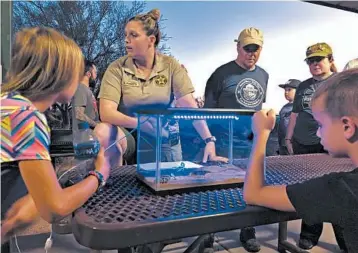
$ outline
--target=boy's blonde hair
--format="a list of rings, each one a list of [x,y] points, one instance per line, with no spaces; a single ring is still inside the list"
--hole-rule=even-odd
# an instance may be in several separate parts
[[[2,85],[2,92],[17,92],[29,99],[35,101],[47,98],[62,91],[75,80],[83,75],[84,67],[84,58],[81,50],[77,44],[71,39],[53,29],[45,27],[36,27],[32,28],[27,28],[22,30],[17,33],[13,44],[11,64],[7,76],[7,82]]]
[[[340,118],[344,116],[349,116],[358,117],[358,68],[344,71],[333,76],[323,82],[315,92],[311,101],[312,105],[319,97],[324,96],[324,103],[325,111],[333,118]]]
[[[351,60],[346,64],[346,67],[345,65],[344,70],[348,70],[354,68],[358,68],[358,58],[355,59]]]

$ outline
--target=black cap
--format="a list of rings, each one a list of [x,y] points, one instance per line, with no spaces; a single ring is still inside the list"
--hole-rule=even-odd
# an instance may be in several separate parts
[[[290,79],[284,84],[280,84],[279,87],[284,88],[288,87],[293,88],[295,88],[296,89],[299,85],[301,82],[300,80],[294,79]]]

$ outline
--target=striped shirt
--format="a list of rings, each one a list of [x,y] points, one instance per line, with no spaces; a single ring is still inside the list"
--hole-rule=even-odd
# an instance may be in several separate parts
[[[51,160],[49,153],[50,137],[50,130],[45,115],[36,108],[28,99],[17,93],[1,93],[1,163],[25,160]]]

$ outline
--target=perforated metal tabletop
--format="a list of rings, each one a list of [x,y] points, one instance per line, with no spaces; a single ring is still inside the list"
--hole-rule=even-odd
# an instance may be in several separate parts
[[[92,249],[116,249],[197,235],[241,228],[249,226],[255,226],[291,220],[299,218],[295,213],[285,213],[254,206],[246,206],[242,197],[242,190],[238,188],[202,191],[162,196],[156,195],[135,178],[135,166],[124,166],[113,170],[111,176],[111,184],[95,195],[80,209],[76,212],[73,221],[73,232],[78,242]],[[270,157],[266,158],[266,183],[271,184],[292,184],[301,182],[333,172],[348,171],[353,170],[353,165],[349,159],[334,159],[326,155],[313,155],[285,156]],[[246,162],[242,160],[235,160],[235,164],[246,167]]]

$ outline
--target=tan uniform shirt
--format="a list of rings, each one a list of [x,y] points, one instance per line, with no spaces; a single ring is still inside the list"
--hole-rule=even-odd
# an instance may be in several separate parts
[[[172,57],[161,54],[156,54],[154,67],[148,81],[144,77],[137,73],[132,58],[127,56],[122,57],[110,64],[104,75],[100,89],[99,98],[113,101],[119,104],[119,111],[131,117],[135,111],[140,108],[169,108],[174,98],[178,99],[181,97],[194,92],[194,88],[190,79],[185,69]]]

